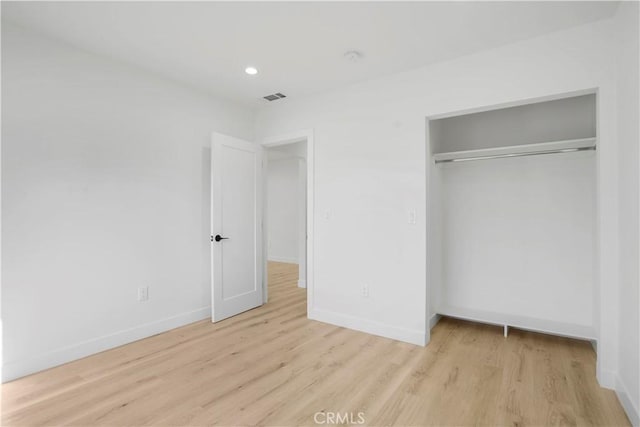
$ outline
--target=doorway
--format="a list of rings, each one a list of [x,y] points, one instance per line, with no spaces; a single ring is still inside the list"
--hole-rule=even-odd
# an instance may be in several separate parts
[[[306,131],[294,135],[272,138],[262,143],[265,152],[264,183],[264,199],[265,203],[263,232],[264,252],[264,303],[269,300],[270,286],[282,286],[283,277],[287,277],[285,286],[307,290],[307,313],[310,313],[312,305],[312,231],[313,217],[312,213],[313,191],[313,149],[311,132]]]

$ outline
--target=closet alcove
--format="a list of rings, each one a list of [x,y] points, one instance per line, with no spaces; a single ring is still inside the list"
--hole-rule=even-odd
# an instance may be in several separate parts
[[[430,219],[429,236],[430,311],[433,316],[442,315],[504,326],[505,332],[511,327],[595,341],[596,309],[596,150],[597,144],[596,93],[590,93],[490,110],[428,119],[428,142]]]

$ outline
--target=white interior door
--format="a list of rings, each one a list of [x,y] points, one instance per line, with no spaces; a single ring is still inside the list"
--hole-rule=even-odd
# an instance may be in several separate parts
[[[211,180],[211,206],[212,284],[212,321],[215,322],[259,306],[263,303],[262,288],[262,176],[263,152],[259,145],[224,135],[214,133],[212,137]]]

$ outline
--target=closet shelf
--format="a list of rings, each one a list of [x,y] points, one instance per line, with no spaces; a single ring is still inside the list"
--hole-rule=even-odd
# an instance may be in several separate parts
[[[585,138],[522,145],[499,147],[450,152],[438,153],[433,155],[434,163],[450,162],[481,159],[497,157],[506,157],[563,152],[563,150],[577,151],[590,150],[595,149],[596,145],[596,137]]]
[[[435,313],[445,316],[482,323],[503,326],[513,327],[519,329],[551,334],[573,338],[592,341],[596,340],[595,328],[588,326],[540,319],[523,316],[495,312],[443,305]]]

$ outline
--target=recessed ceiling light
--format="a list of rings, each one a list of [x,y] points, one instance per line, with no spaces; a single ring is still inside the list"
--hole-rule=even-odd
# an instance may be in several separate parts
[[[248,66],[250,67],[245,68],[245,73],[249,75],[255,75],[259,72],[258,71],[255,67]]]

